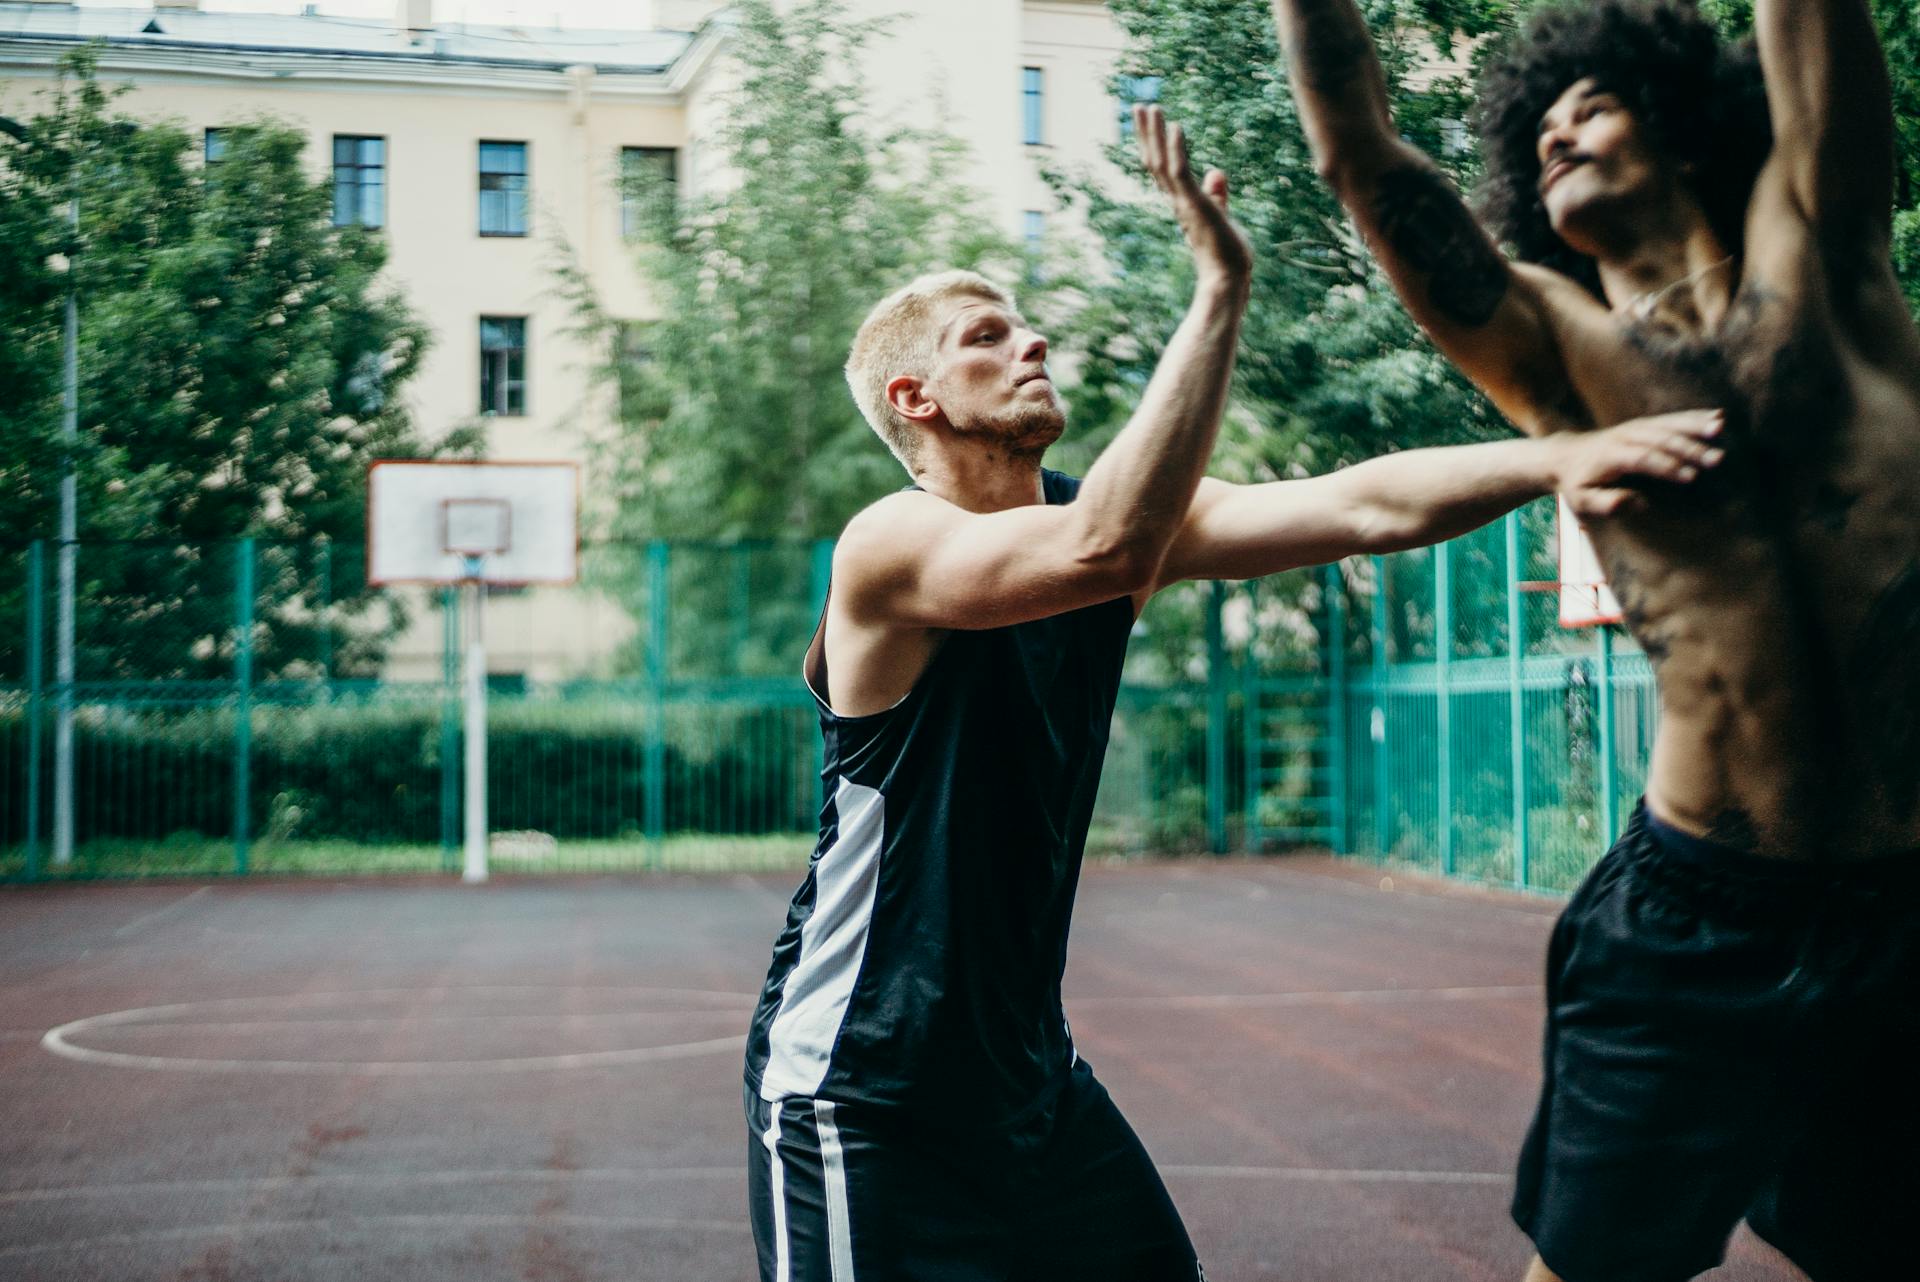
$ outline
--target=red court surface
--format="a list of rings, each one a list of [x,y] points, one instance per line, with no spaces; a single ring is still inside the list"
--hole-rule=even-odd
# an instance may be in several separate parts
[[[517,880],[476,889],[431,882],[273,882],[19,888],[0,892],[0,1278],[97,1282],[426,1282],[749,1282],[755,1267],[745,1217],[739,1042],[792,881],[786,877]],[[1388,891],[1376,870],[1312,858],[1090,868],[1082,892],[1067,993],[1076,1040],[1157,1157],[1215,1282],[1518,1281],[1530,1249],[1505,1216],[1511,1163],[1536,1091],[1541,963],[1555,903],[1399,881]],[[1743,1231],[1716,1280],[1778,1282],[1798,1276]]]

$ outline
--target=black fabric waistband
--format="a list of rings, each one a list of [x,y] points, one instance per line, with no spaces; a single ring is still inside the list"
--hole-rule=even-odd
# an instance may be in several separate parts
[[[1920,899],[1920,850],[1859,860],[1821,862],[1757,856],[1678,829],[1652,813],[1642,801],[1631,818],[1621,843],[1644,869],[1660,880],[1673,882],[1688,898],[1716,900],[1726,907],[1792,915],[1829,908],[1837,901],[1858,903],[1863,906],[1885,900]]]

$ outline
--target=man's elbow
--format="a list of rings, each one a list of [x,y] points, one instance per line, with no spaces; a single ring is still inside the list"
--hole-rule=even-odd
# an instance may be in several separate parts
[[[1131,595],[1145,590],[1155,582],[1168,549],[1157,541],[1138,538],[1130,538],[1115,541],[1089,544],[1078,557],[1078,569],[1085,582],[1100,593],[1114,596]]]
[[[1379,503],[1361,503],[1351,509],[1352,541],[1356,554],[1383,555],[1421,546],[1428,541],[1421,524],[1410,512]]]

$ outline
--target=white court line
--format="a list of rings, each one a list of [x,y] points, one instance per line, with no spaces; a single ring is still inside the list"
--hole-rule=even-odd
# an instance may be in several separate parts
[[[742,1008],[707,1008],[669,1011],[447,1015],[412,1016],[403,1014],[369,1018],[324,1018],[230,1022],[160,1022],[116,1025],[115,1034],[170,1032],[181,1031],[235,1033],[262,1032],[282,1033],[288,1030],[312,1028],[334,1031],[357,1029],[364,1031],[388,1029],[398,1025],[411,1026],[433,1024],[540,1022],[591,1023],[709,1018],[744,1019],[747,1012]],[[42,1037],[42,1030],[33,1030],[31,1037]]]
[[[1541,985],[1411,989],[1392,989],[1201,995],[1127,995],[1068,999],[1067,1005],[1075,1010],[1157,1007],[1180,1009],[1201,1009],[1327,1005],[1349,1005],[1496,1000],[1538,997],[1544,990]]]
[[[113,937],[122,938],[136,931],[144,925],[165,917],[185,907],[211,891],[212,886],[203,886],[168,904],[135,918],[114,931]]]
[[[1399,1183],[1467,1185],[1502,1185],[1511,1182],[1512,1176],[1504,1173],[1413,1170],[1387,1170],[1206,1166],[1160,1166],[1162,1175],[1182,1178],[1262,1179],[1307,1182],[1342,1183]]]
[[[526,1169],[484,1169],[417,1172],[324,1172],[301,1175],[139,1182],[0,1190],[0,1205],[111,1197],[147,1197],[171,1194],[208,1194],[276,1191],[294,1187],[399,1185],[411,1188],[439,1186],[445,1187],[513,1181],[552,1182],[580,1181],[601,1182],[637,1182],[653,1180],[745,1179],[745,1166],[648,1168],[594,1168],[578,1170]]]
[[[744,1224],[734,1221],[659,1219],[527,1212],[523,1214],[458,1214],[354,1216],[210,1224],[102,1235],[47,1243],[0,1246],[0,1259],[194,1239],[214,1235],[225,1237],[252,1236],[303,1230],[329,1232],[343,1227],[379,1225],[418,1228],[518,1228],[530,1223],[557,1227],[668,1231],[687,1230],[733,1234],[743,1233]]]
[[[525,1071],[617,1067],[677,1060],[743,1049],[745,1034],[704,1041],[608,1051],[471,1060],[379,1061],[240,1060],[153,1056],[104,1051],[72,1044],[67,1037],[124,1019],[153,1013],[137,1010],[76,1021],[47,1032],[40,1042],[45,1050],[64,1058],[93,1065],[178,1072],[203,1072],[252,1075],[349,1074],[400,1077],[478,1075]]]
[[[418,1076],[491,1073],[623,1066],[689,1058],[742,1048],[746,1035],[656,1046],[603,1051],[475,1059],[393,1061],[254,1060],[138,1055],[77,1045],[73,1039],[87,1032],[152,1027],[184,1015],[266,1008],[272,1011],[381,998],[405,998],[420,1002],[463,996],[577,991],[566,986],[478,985],[297,994],[275,997],[237,997],[130,1009],[86,1017],[49,1029],[41,1038],[41,1047],[53,1054],[82,1063],[141,1069],[249,1074],[354,1073],[381,1076]],[[740,1001],[742,994],[718,994],[709,990],[657,989],[629,986],[620,991],[723,996]]]
[[[450,1187],[507,1182],[552,1183],[556,1182],[629,1183],[665,1180],[744,1180],[744,1166],[665,1168],[595,1168],[567,1171],[545,1169],[485,1169],[415,1172],[330,1172],[293,1176],[138,1182],[0,1190],[0,1206],[91,1199],[276,1192],[290,1188],[402,1186],[408,1188]],[[1158,1168],[1165,1177],[1190,1179],[1272,1180],[1293,1182],[1470,1185],[1503,1185],[1513,1178],[1507,1173],[1430,1170],[1359,1169],[1201,1165],[1163,1165]]]

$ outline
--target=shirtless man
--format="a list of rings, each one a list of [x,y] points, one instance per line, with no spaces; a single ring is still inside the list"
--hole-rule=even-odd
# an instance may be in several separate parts
[[[847,367],[856,402],[916,481],[855,517],[835,548],[832,593],[804,667],[823,724],[828,795],[816,856],[788,911],[749,1037],[746,1067],[750,1205],[763,1282],[1193,1282],[1200,1274],[1193,1247],[1151,1160],[1073,1045],[1060,1000],[1069,919],[1128,636],[1140,607],[1161,587],[1189,577],[1241,577],[1450,538],[1556,487],[1594,513],[1632,502],[1631,476],[1685,482],[1717,461],[1712,414],[1673,414],[1586,436],[1404,452],[1321,478],[1242,487],[1201,479],[1224,406],[1249,279],[1250,249],[1228,216],[1224,175],[1193,181],[1180,133],[1151,108],[1135,117],[1147,169],[1171,199],[1197,264],[1196,294],[1132,420],[1081,481],[1041,468],[1042,453],[1064,430],[1064,409],[1048,375],[1047,346],[1000,289],[970,272],[929,276],[881,302],[860,330]]]
[[[1509,263],[1431,162],[1396,136],[1370,36],[1353,0],[1275,0],[1297,101],[1317,163],[1426,332],[1517,425],[1546,439],[1685,404],[1725,406],[1727,465],[1686,494],[1655,487],[1645,508],[1594,521],[1591,530],[1631,629],[1657,668],[1661,716],[1642,813],[1569,904],[1550,946],[1545,1091],[1522,1160],[1514,1213],[1539,1250],[1531,1277],[1665,1282],[1711,1267],[1741,1216],[1817,1280],[1912,1276],[1900,1225],[1916,1196],[1916,1105],[1900,1048],[1915,1034],[1917,888],[1920,810],[1920,340],[1890,268],[1892,124],[1888,76],[1864,0],[1755,0],[1757,51],[1722,48],[1710,26],[1683,0],[1584,0],[1543,10],[1481,82],[1481,130],[1493,231],[1524,260]]]

